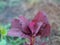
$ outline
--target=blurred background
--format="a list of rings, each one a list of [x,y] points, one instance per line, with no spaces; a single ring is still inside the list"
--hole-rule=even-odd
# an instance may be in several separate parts
[[[60,0],[0,0],[0,24],[6,25],[6,24],[10,23],[13,18],[16,18],[21,15],[25,16],[26,18],[31,19],[33,18],[38,11],[44,11],[47,14],[48,19],[51,25],[51,34],[49,38],[48,43],[46,45],[60,45]],[[15,44],[11,44],[9,43],[10,45],[15,45]],[[40,44],[35,44],[35,45],[40,45]],[[8,37],[11,38],[11,40],[12,40],[12,37]],[[15,43],[14,41],[11,42]],[[40,40],[37,38],[37,40]],[[20,45],[23,45],[23,44],[20,44]],[[43,38],[42,40],[44,40]],[[6,45],[8,45],[7,43]],[[18,43],[17,45],[19,45]],[[0,44],[3,45],[3,44]],[[7,39],[8,40],[8,39]],[[24,40],[25,40],[25,39]],[[39,41],[38,42],[39,42]]]

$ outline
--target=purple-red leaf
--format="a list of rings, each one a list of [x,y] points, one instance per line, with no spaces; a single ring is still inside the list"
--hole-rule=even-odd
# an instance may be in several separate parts
[[[12,36],[16,36],[21,37],[19,36],[23,37],[25,36],[26,38],[26,36],[29,37],[36,36],[34,37],[39,36],[44,37],[45,36],[49,36],[50,32],[50,27],[46,14],[43,12],[38,12],[35,17],[34,17],[32,21],[28,21],[24,16],[20,16],[18,19],[14,19],[12,22],[12,26],[9,32],[8,31],[8,35]]]
[[[23,34],[22,33],[18,28],[12,28],[12,30],[11,28],[9,32],[8,30],[8,35],[11,36],[17,37]]]
[[[34,19],[31,21],[34,22],[29,25],[32,25],[32,26],[30,26],[31,28],[36,28],[32,30],[34,32],[35,31],[35,34],[41,35],[40,36],[48,36],[50,34],[50,26],[48,22],[48,20],[46,14],[44,12],[38,12],[37,15],[34,17]],[[48,25],[45,27],[45,25]],[[44,26],[44,27],[41,26]],[[41,30],[42,27],[42,30]],[[34,23],[34,25],[33,24]],[[44,25],[44,24],[46,24]],[[45,27],[45,28],[44,27]]]
[[[20,31],[20,30],[16,28],[15,30],[15,28],[13,29],[14,28],[10,29],[10,32],[9,30],[7,35],[9,36],[18,37],[24,38],[28,38],[30,37],[26,35]]]
[[[13,19],[11,23],[11,27],[14,28],[20,28],[19,20],[17,19]]]
[[[39,11],[34,18],[33,21],[34,22],[38,23],[39,22],[48,23],[48,20],[46,14],[43,12]]]

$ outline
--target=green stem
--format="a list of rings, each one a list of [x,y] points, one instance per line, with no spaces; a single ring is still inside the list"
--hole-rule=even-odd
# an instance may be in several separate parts
[[[2,42],[3,37],[1,34],[1,40]]]

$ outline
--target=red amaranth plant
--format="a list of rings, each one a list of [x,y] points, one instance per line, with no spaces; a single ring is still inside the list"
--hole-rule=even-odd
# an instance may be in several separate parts
[[[29,38],[30,40],[30,44],[28,45],[34,45],[34,40],[36,39],[33,39],[37,36],[40,36],[42,39],[42,37],[46,37],[50,35],[50,25],[47,18],[45,13],[43,12],[38,12],[36,16],[35,16],[33,20],[29,21],[23,16],[21,16],[17,19],[15,19],[12,21],[11,28],[8,33],[9,36],[13,36],[25,38]]]

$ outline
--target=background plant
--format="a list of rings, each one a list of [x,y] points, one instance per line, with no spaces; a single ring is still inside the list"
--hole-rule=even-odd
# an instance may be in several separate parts
[[[7,43],[6,38],[7,32],[7,28],[2,25],[0,25],[0,45],[6,45]]]

